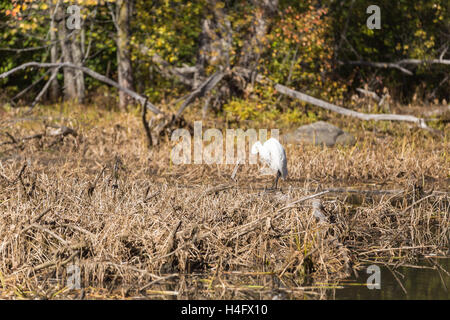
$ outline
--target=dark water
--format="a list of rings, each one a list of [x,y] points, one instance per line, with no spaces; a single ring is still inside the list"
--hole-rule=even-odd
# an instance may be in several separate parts
[[[392,272],[385,266],[381,264],[377,264],[380,268],[380,289],[368,289],[366,283],[371,274],[366,273],[366,269],[361,269],[358,274],[358,278],[354,277],[347,282],[340,283],[344,289],[336,289],[331,292],[330,299],[342,300],[344,299],[369,300],[373,299],[382,300],[392,299],[405,300],[411,299],[440,300],[449,300],[450,298],[450,268],[450,258],[433,259],[433,261],[441,266],[447,273],[441,270],[422,269],[407,267],[390,268]],[[426,261],[421,261],[418,266],[432,267],[433,263]],[[398,281],[402,283],[404,290],[402,288]],[[398,280],[394,277],[393,272],[394,272]]]

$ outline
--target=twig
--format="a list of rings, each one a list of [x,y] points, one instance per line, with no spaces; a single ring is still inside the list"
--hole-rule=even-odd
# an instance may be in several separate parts
[[[19,180],[21,180],[22,175],[25,170],[27,166],[27,163],[24,163],[17,177],[13,180],[12,184],[14,184]]]
[[[167,275],[169,276],[159,278],[154,280],[140,288],[139,291],[143,291],[155,284],[162,281],[175,277],[177,277],[180,275],[176,273],[175,274]]]
[[[235,180],[236,175],[240,164],[239,161],[240,160],[238,160],[233,170],[231,177],[232,180]]]
[[[34,228],[35,228],[45,232],[53,237],[63,244],[63,245],[68,246],[69,244],[68,242],[55,233],[49,229],[42,226],[36,223],[34,223],[29,227]]]
[[[12,143],[18,143],[18,142],[9,132],[5,132],[5,133],[12,141]]]
[[[357,65],[363,65],[372,67],[383,68],[393,68],[397,69],[406,74],[410,76],[414,74],[409,70],[403,67],[398,63],[384,62],[375,62],[363,61],[359,60],[361,61],[348,61],[342,62],[344,61],[339,61],[340,64]]]
[[[163,256],[158,258],[167,257],[171,257],[167,260],[166,265],[170,266],[173,262],[173,258],[172,254],[174,254],[176,250],[176,234],[178,230],[182,223],[182,222],[180,219],[169,235],[166,242],[165,247],[163,251]]]
[[[361,259],[360,257],[359,261],[366,262],[373,264],[381,264],[385,265],[386,264],[390,265],[397,266],[397,263],[390,263],[381,261],[377,261],[365,259]],[[414,265],[408,264],[402,264],[401,267],[419,269],[424,269],[435,270],[435,268],[431,267]]]
[[[290,203],[286,206],[278,210],[280,211],[285,209],[294,207],[295,204],[306,201],[307,200],[318,197],[325,194],[329,193],[331,191],[326,190],[312,195],[307,196],[295,201]]]
[[[407,295],[407,291],[400,280],[393,271],[386,263],[385,266],[392,274],[396,280],[399,284],[405,294],[406,295]]]
[[[408,246],[396,248],[391,248],[375,249],[359,253],[357,254],[360,255],[365,255],[369,253],[382,252],[386,251],[405,250],[410,250],[421,249],[425,248],[436,247],[433,245],[426,245],[422,246]]]
[[[383,190],[358,190],[347,188],[328,188],[323,190],[323,191],[327,191],[331,193],[343,193],[364,194],[370,194],[377,195],[394,194],[396,195],[405,192],[403,189]],[[307,192],[312,192],[316,191],[316,189],[308,189]]]
[[[269,212],[258,219],[251,222],[247,224],[234,229],[230,231],[230,234],[235,234],[229,239],[231,240],[241,236],[249,232],[255,228],[259,223],[266,221],[266,218],[270,216],[273,213]],[[291,208],[296,207],[293,205],[322,195],[328,193],[328,191],[322,191],[322,192],[304,197],[291,203],[286,206],[281,208],[276,211],[277,214],[271,219],[275,220],[282,216],[286,211],[283,210]],[[238,232],[238,230],[240,230],[243,229],[242,231]]]
[[[58,265],[58,261],[50,261],[43,263],[31,269],[34,272],[50,267],[57,265]],[[76,251],[75,252],[74,251],[70,257],[65,260],[59,263],[59,266],[64,266],[75,258],[75,256],[80,252]]]
[[[95,238],[95,234],[87,230],[75,225],[63,223],[58,224],[58,225],[76,230],[89,236],[92,238]]]
[[[102,175],[106,168],[106,164],[102,169],[97,175],[93,183],[89,186],[88,191],[88,195],[91,197],[95,189],[99,179],[101,175]]]
[[[35,47],[21,48],[0,48],[0,51],[12,52],[19,53],[24,52],[35,51],[45,49],[53,45],[51,42],[50,44],[42,46]]]
[[[161,193],[160,191],[157,191],[155,192],[149,196],[145,198],[143,202],[145,203],[152,199]]]
[[[403,210],[401,213],[402,214],[406,213],[407,211],[419,203],[435,195],[432,193],[416,201]]]
[[[16,238],[30,229],[43,217],[53,209],[52,206],[41,213],[36,217],[32,219],[31,220],[28,224],[20,230],[16,237]],[[3,243],[0,249],[1,252],[8,244],[12,242],[13,238],[14,237],[12,237],[7,240],[7,241]]]

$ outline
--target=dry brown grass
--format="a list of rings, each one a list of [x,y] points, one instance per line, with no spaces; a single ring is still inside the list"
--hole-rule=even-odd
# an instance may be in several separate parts
[[[346,127],[358,136],[357,146],[332,148],[309,146],[287,148],[289,179],[281,183],[282,191],[265,192],[263,186],[270,184],[269,177],[260,177],[257,165],[243,165],[239,169],[235,183],[230,178],[234,165],[171,165],[169,157],[171,144],[165,143],[149,152],[146,148],[145,135],[138,116],[80,108],[59,115],[52,110],[35,112],[30,119],[16,120],[22,116],[11,111],[2,116],[0,138],[0,295],[4,298],[190,298],[194,299],[211,298],[327,298],[327,288],[335,286],[364,260],[412,261],[422,254],[447,255],[449,248],[449,202],[450,162],[448,129],[441,138],[402,124],[370,124],[371,130],[362,131],[360,122]],[[398,194],[370,195],[342,193],[329,193],[322,197],[326,208],[335,218],[336,224],[318,224],[312,217],[309,202],[302,202],[288,209],[282,209],[289,203],[320,190],[331,187],[351,187],[355,189],[402,189]],[[67,268],[71,263],[80,266],[83,290],[66,290]],[[74,128],[79,135],[50,136],[44,121]],[[46,132],[42,138],[20,139]]]

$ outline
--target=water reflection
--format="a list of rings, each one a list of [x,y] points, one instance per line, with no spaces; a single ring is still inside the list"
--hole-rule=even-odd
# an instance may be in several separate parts
[[[393,268],[379,264],[381,274],[381,288],[369,290],[366,285],[366,281],[370,275],[366,273],[364,268],[359,272],[358,278],[354,277],[342,283],[344,289],[336,289],[331,291],[329,299],[336,299],[340,300],[347,299],[365,300],[376,299],[382,300],[395,299],[403,300],[410,299],[443,300],[450,299],[450,258],[442,258],[440,259],[433,259],[434,263],[439,264],[442,268],[434,268],[433,262],[424,260],[418,265],[424,268],[403,267]]]

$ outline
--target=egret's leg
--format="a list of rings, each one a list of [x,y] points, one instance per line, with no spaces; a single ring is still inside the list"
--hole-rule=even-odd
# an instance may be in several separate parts
[[[278,188],[277,187],[277,185],[280,175],[281,175],[279,171],[277,171],[277,173],[274,184],[274,189]]]

